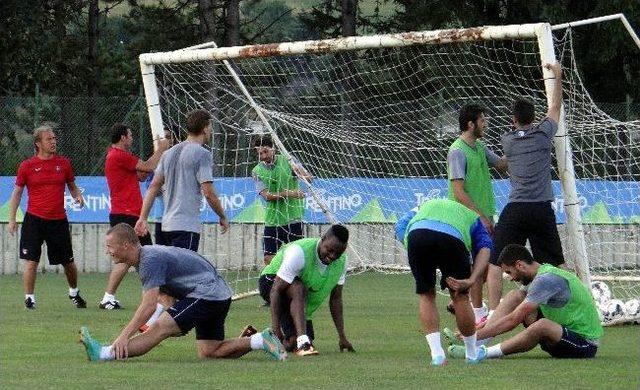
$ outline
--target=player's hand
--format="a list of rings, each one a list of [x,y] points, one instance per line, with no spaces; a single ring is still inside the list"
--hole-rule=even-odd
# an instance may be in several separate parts
[[[493,223],[490,219],[485,216],[480,216],[480,220],[483,225],[489,234],[492,236],[494,232],[494,228]]]
[[[450,289],[456,292],[465,292],[472,286],[473,282],[472,280],[468,279],[455,279],[451,277],[447,277],[445,280]]]
[[[295,191],[291,191],[292,195],[291,198],[301,199],[305,198],[305,193],[301,190],[293,190]]]
[[[169,149],[170,145],[170,143],[168,139],[159,139],[158,138],[157,143],[158,150],[165,151]]]
[[[8,230],[9,232],[12,236],[15,235],[15,234],[17,230],[17,223],[14,221],[10,221],[8,224]]]
[[[134,230],[139,237],[145,236],[148,232],[148,226],[147,221],[146,221],[142,219],[138,219],[134,227]]]
[[[219,223],[221,227],[222,225],[222,232],[220,233],[225,234],[228,230],[230,225],[226,217],[227,216],[219,218]]]
[[[113,342],[112,347],[115,355],[115,359],[124,359],[128,358],[128,338],[123,336],[124,335],[121,335]]]
[[[81,208],[83,208],[85,205],[85,203],[81,193],[79,193],[74,196],[74,199],[76,203]]]
[[[339,344],[340,352],[342,352],[346,349],[349,352],[356,352],[352,345],[345,337],[341,337],[339,340]]]
[[[556,62],[552,64],[549,63],[545,64],[544,63],[544,68],[552,71],[553,72],[555,77],[558,78],[562,73],[562,69],[560,63]]]

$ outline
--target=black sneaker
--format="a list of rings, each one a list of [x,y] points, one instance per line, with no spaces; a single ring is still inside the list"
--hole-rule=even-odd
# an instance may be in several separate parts
[[[99,307],[100,309],[111,310],[117,310],[122,309],[122,307],[119,302],[120,301],[114,300],[110,301],[102,302],[99,303]]]
[[[79,295],[79,291],[76,296],[69,296],[69,298],[72,302],[77,308],[86,308],[86,301]]]
[[[34,310],[36,308],[35,305],[35,301],[34,301],[30,298],[26,298],[25,301],[25,308],[30,310]]]

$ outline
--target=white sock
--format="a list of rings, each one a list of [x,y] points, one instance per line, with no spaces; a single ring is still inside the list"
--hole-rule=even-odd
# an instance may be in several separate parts
[[[77,288],[71,288],[70,286],[69,291],[69,296],[74,297],[78,295],[79,289]]]
[[[263,345],[263,337],[261,333],[256,333],[250,337],[250,345],[252,350],[257,350],[262,349]]]
[[[25,300],[30,298],[34,303],[36,302],[35,298],[35,294],[25,294]]]
[[[475,333],[470,336],[463,336],[463,340],[466,348],[466,358],[471,359],[475,359],[477,356],[476,337],[476,333]]]
[[[154,323],[156,322],[159,317],[164,311],[164,306],[157,302],[157,306],[155,311],[145,324],[145,325],[150,326]]]
[[[115,301],[116,299],[115,295],[105,292],[103,297],[101,301],[101,303],[104,303],[110,301]]]
[[[425,335],[425,337],[428,343],[430,350],[432,359],[438,356],[445,356],[445,353],[442,347],[441,341],[441,337],[440,332],[436,332]]]
[[[475,322],[478,323],[481,319],[487,315],[487,309],[483,306],[484,307],[477,308],[473,307],[474,316],[475,318]]]
[[[476,343],[477,346],[487,345],[489,343],[493,340],[493,337],[488,337],[486,338],[481,340],[477,340]]]
[[[307,334],[297,337],[297,348],[301,348],[304,344],[308,343],[311,344],[311,342],[307,335],[305,335]]]
[[[501,349],[501,344],[498,344],[487,348],[487,358],[498,358],[504,356],[504,354]]]
[[[100,354],[100,359],[103,360],[114,360],[115,358],[115,353],[111,345],[107,346],[103,346],[101,349]]]

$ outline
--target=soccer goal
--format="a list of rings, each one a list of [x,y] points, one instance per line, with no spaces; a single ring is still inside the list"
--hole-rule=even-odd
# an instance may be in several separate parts
[[[546,113],[548,92],[555,82],[541,64],[560,60],[564,73],[564,111],[555,141],[554,202],[566,258],[586,284],[592,279],[607,280],[622,299],[640,296],[640,187],[640,121],[622,122],[608,116],[595,105],[583,85],[573,53],[571,28],[554,31],[547,23],[430,31],[263,45],[217,48],[213,42],[173,52],[142,54],[140,60],[153,137],[162,137],[164,126],[182,130],[186,113],[200,107],[213,113],[213,134],[209,147],[214,158],[216,185],[234,227],[229,236],[215,235],[215,245],[204,242],[205,254],[221,268],[238,273],[237,292],[254,289],[262,258],[260,246],[263,207],[251,178],[251,170],[258,160],[252,144],[257,134],[271,133],[281,154],[297,160],[316,177],[307,188],[305,223],[308,234],[317,234],[333,220],[351,227],[350,266],[355,269],[376,269],[386,272],[407,270],[403,247],[394,238],[394,223],[402,214],[427,199],[446,196],[446,159],[448,147],[458,135],[457,109],[470,101],[488,107],[488,126],[485,138],[487,146],[501,155],[500,135],[511,128],[510,104],[518,96],[535,101],[538,121]],[[494,186],[499,210],[506,202],[509,189],[508,181],[494,172]],[[205,228],[216,230],[215,223]],[[216,222],[212,212],[209,221]]]

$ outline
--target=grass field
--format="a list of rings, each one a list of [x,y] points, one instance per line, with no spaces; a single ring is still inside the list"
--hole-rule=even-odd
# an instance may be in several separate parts
[[[122,362],[88,363],[82,346],[77,343],[77,330],[82,325],[88,325],[95,337],[104,342],[112,340],[129,319],[138,303],[141,288],[135,274],[128,275],[117,293],[126,310],[104,312],[96,307],[105,284],[106,274],[81,275],[80,288],[91,307],[85,310],[73,309],[66,296],[66,286],[62,274],[39,275],[37,283],[37,311],[27,311],[22,306],[21,280],[19,276],[0,276],[0,389],[63,388],[68,389],[135,388],[171,389],[180,388],[260,389],[273,388],[325,388],[340,389],[373,388],[498,389],[511,388],[614,389],[638,389],[640,385],[640,333],[637,326],[607,328],[597,358],[592,360],[559,360],[550,358],[538,348],[520,356],[488,361],[476,366],[468,366],[462,361],[450,360],[446,367],[430,368],[426,341],[419,331],[417,319],[417,300],[414,296],[411,277],[407,275],[364,274],[351,277],[345,287],[345,318],[347,335],[358,353],[339,353],[334,329],[327,307],[321,308],[314,322],[320,356],[307,358],[292,358],[282,363],[272,361],[262,352],[251,353],[238,360],[220,361],[200,361],[195,357],[194,334],[168,340],[145,356]],[[227,322],[227,336],[235,336],[248,322],[262,329],[269,323],[268,313],[257,296],[233,303]],[[450,327],[454,318],[445,313],[441,322]]]

